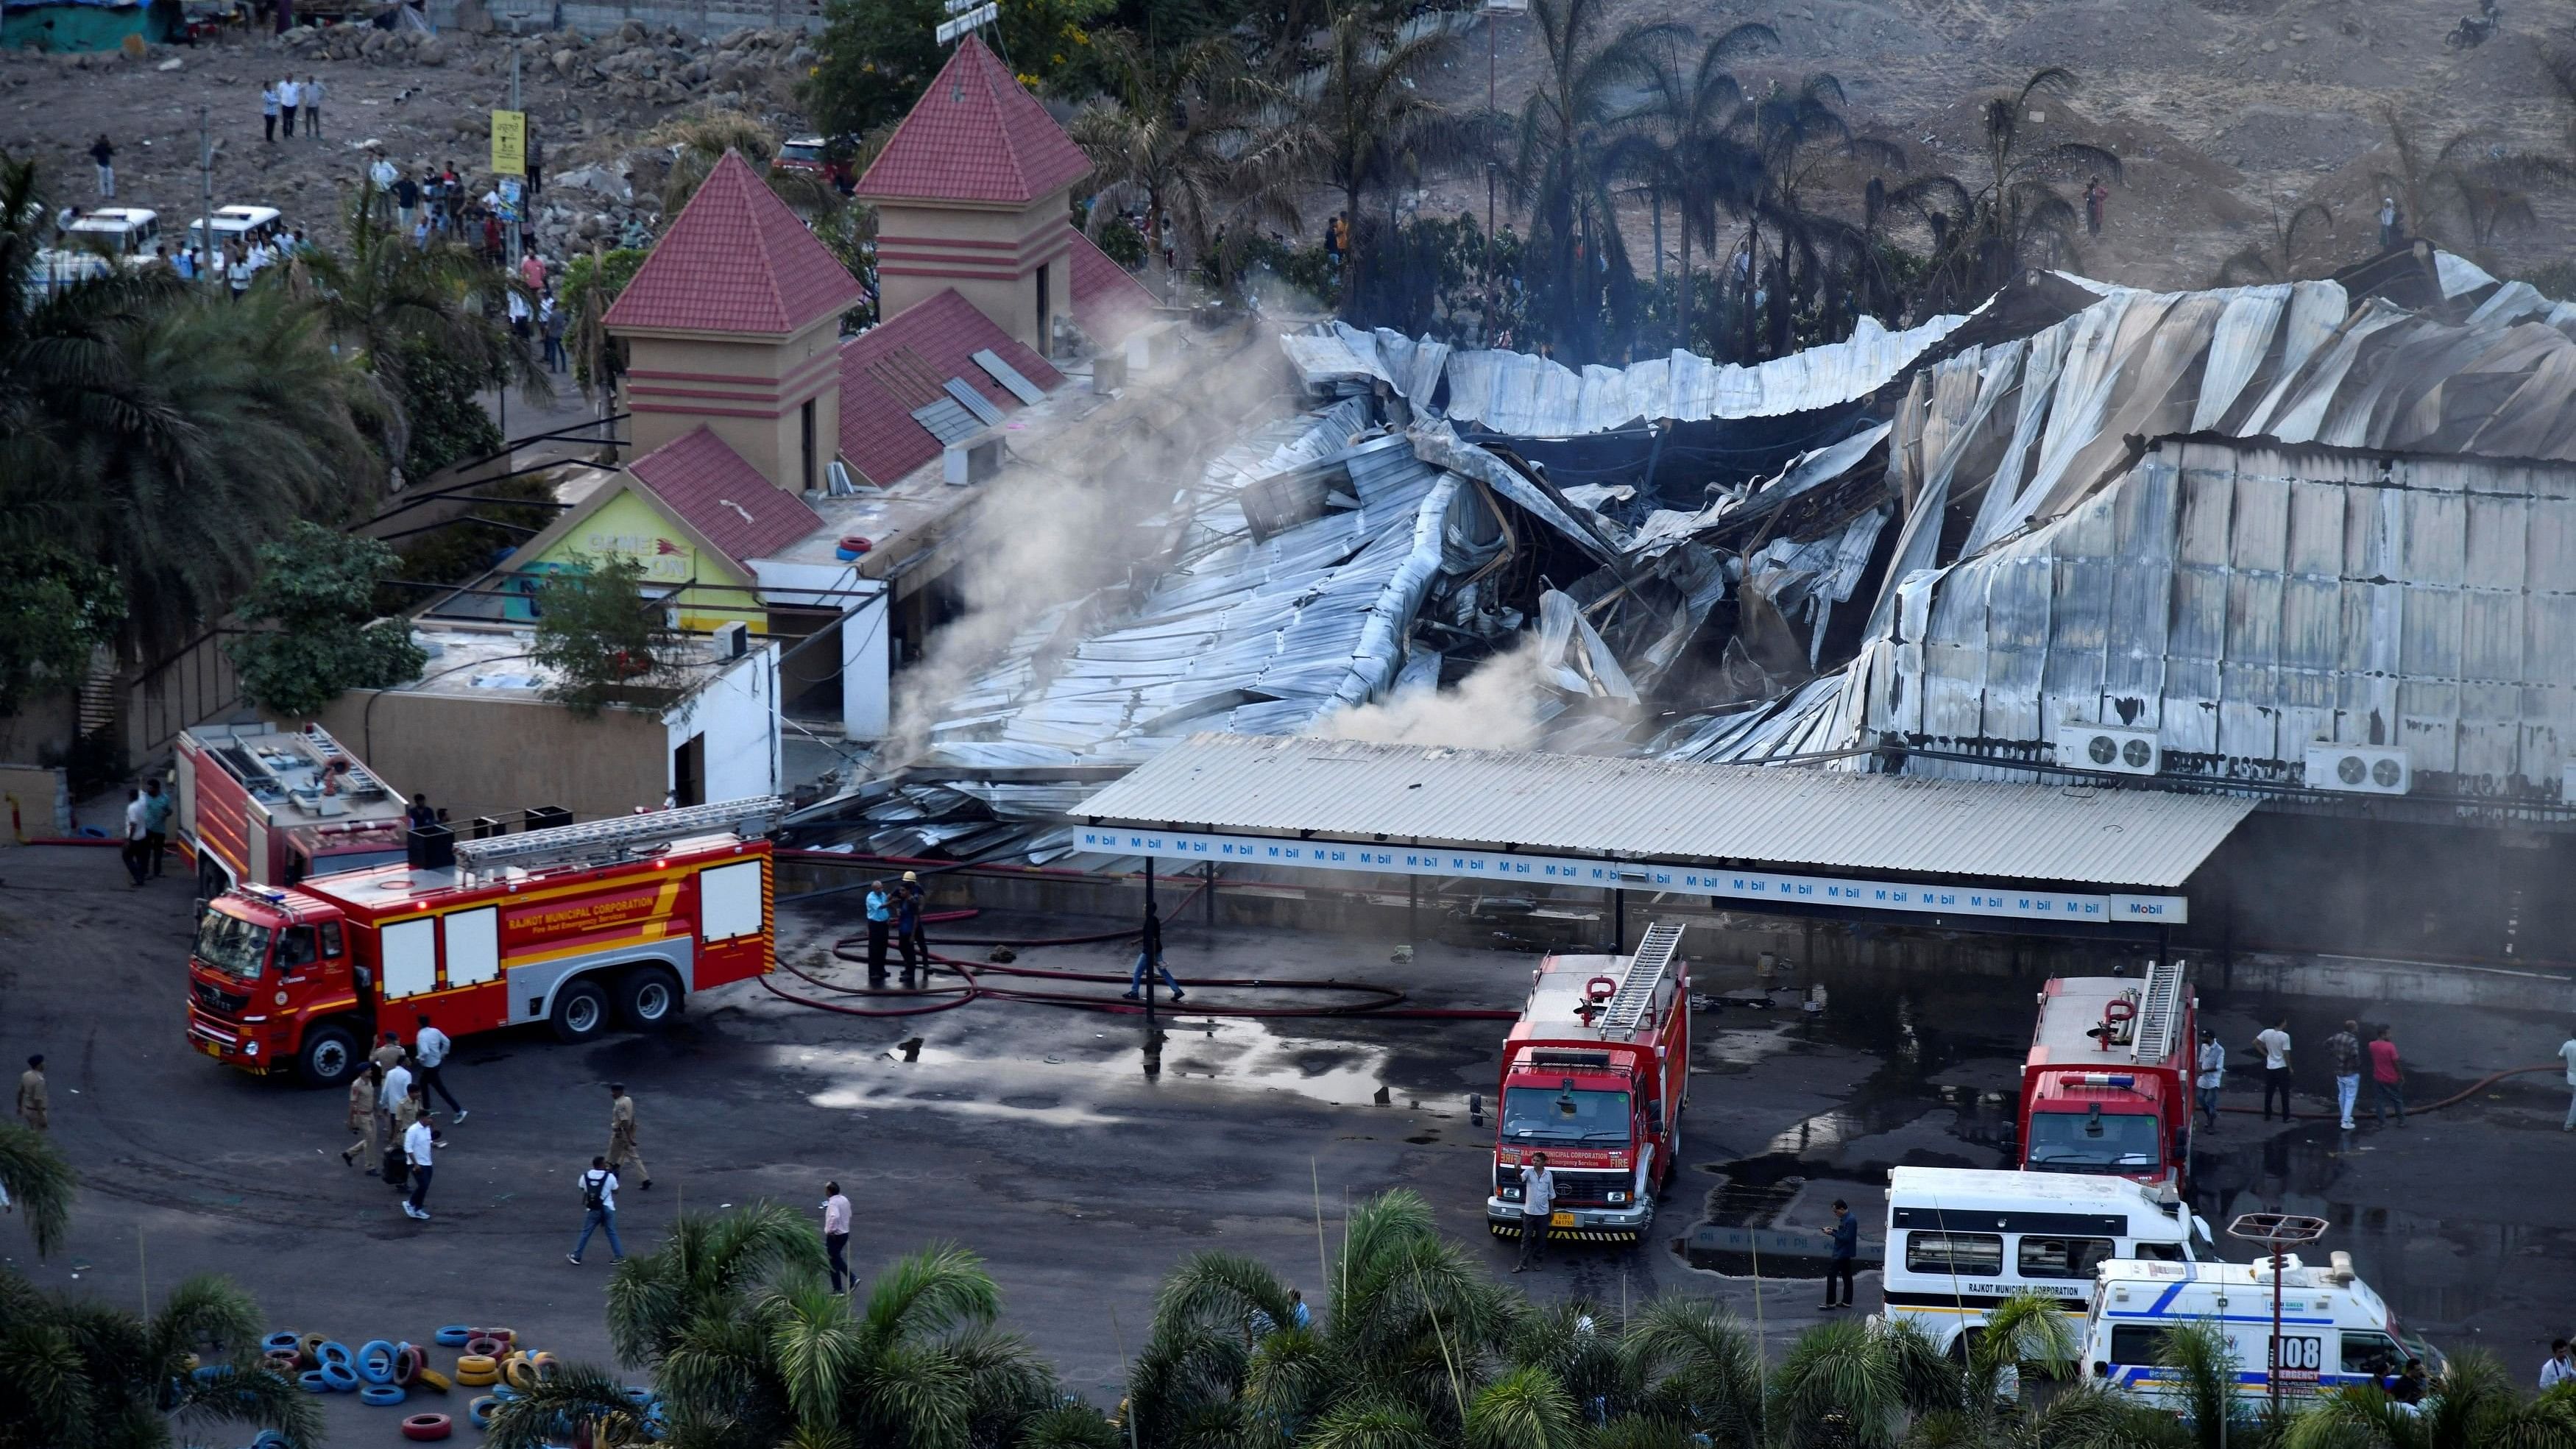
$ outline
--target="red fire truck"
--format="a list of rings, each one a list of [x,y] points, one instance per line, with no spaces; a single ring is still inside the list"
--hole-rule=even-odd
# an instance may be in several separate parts
[[[2180,1190],[2189,1158],[2194,1109],[2197,1005],[2180,962],[2151,963],[2144,978],[2062,978],[2050,980],[2038,997],[2039,1014],[2034,1041],[2022,1073],[2019,1136],[2023,1170],[2117,1175]]]
[[[188,1035],[193,1046],[227,1064],[259,1073],[293,1070],[317,1086],[346,1081],[380,1031],[411,1037],[419,1014],[455,1036],[544,1021],[567,1043],[591,1039],[616,1019],[639,1031],[659,1028],[679,1016],[686,993],[766,974],[773,966],[771,851],[766,835],[782,803],[764,796],[457,842],[441,828],[409,834],[409,863],[309,879],[292,888],[245,887],[216,897],[202,918],[189,966]]]
[[[292,885],[310,876],[386,864],[405,859],[405,804],[403,798],[316,725],[288,731],[267,724],[202,726],[180,733],[176,745],[176,812],[180,838],[195,855],[200,896],[213,897],[237,885]]]
[[[1661,923],[1648,928],[1635,955],[1550,955],[1535,973],[1532,992],[1506,1043],[1498,1086],[1498,1134],[1486,1214],[1495,1235],[1517,1236],[1521,1225],[1521,1171],[1526,1155],[1544,1151],[1556,1182],[1550,1236],[1562,1241],[1642,1242],[1652,1224],[1653,1200],[1675,1173],[1682,1110],[1687,1097],[1689,1042],[1687,965],[1676,954],[1683,927]]]

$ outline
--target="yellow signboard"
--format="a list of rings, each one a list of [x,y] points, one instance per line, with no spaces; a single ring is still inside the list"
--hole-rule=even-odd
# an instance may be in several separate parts
[[[491,114],[491,170],[500,175],[525,176],[526,112],[496,109]]]

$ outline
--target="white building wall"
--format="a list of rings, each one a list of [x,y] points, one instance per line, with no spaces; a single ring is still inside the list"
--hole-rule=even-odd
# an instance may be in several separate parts
[[[704,734],[704,799],[709,802],[783,793],[778,709],[778,645],[765,642],[756,644],[743,658],[713,672],[716,676],[666,714],[666,788],[677,791],[673,755],[691,736]]]

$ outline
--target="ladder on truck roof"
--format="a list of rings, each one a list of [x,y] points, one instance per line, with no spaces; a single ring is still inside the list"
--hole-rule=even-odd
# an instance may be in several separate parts
[[[1596,1027],[1605,1034],[1627,1034],[1638,1027],[1670,969],[1684,928],[1681,924],[1656,923],[1645,932],[1622,983],[1606,1003]]]
[[[2131,1042],[2133,1060],[2143,1063],[2161,1063],[2171,1055],[2181,1026],[2186,985],[2181,961],[2151,962],[2139,997],[2139,1007]]]
[[[454,843],[454,855],[459,868],[479,873],[506,866],[528,869],[591,860],[620,858],[630,847],[719,830],[732,830],[747,837],[764,834],[785,806],[778,796],[761,796],[658,811]]]

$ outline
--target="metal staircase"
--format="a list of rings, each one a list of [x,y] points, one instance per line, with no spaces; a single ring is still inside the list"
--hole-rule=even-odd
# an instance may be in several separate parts
[[[635,847],[718,830],[733,830],[747,837],[765,834],[786,806],[777,796],[762,796],[604,819],[547,829],[455,842],[454,853],[459,869],[479,873],[507,866],[527,869],[621,858]]]
[[[1606,1036],[1624,1035],[1635,1031],[1644,1019],[1670,969],[1685,926],[1658,922],[1645,931],[1625,978],[1604,1007],[1596,1026]]]
[[[2163,1063],[2173,1052],[2182,1023],[2187,986],[2181,961],[2151,962],[2139,998],[2138,1013],[2131,1037],[2132,1059],[2141,1063]]]

